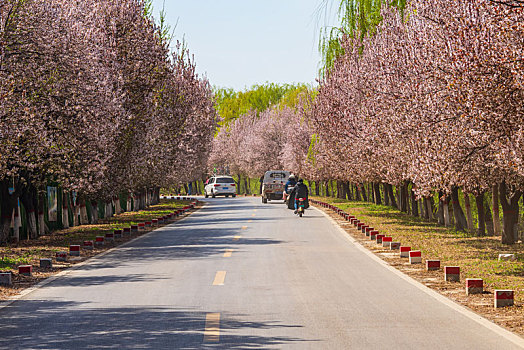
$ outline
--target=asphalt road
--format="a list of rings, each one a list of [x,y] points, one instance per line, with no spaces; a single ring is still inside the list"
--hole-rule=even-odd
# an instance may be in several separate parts
[[[209,198],[206,207],[180,222],[160,229],[110,253],[95,259],[31,293],[0,311],[0,349],[199,349],[204,348],[247,349],[251,348],[348,349],[523,349],[495,330],[471,319],[388,269],[357,247],[319,211],[308,210],[304,218],[298,218],[280,203],[261,204],[259,198]]]

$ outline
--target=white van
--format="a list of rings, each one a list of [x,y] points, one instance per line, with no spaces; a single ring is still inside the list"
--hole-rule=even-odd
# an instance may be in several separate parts
[[[267,171],[264,175],[262,187],[262,202],[266,204],[268,200],[282,200],[285,185],[290,175],[290,172],[282,170],[270,170],[272,171]]]

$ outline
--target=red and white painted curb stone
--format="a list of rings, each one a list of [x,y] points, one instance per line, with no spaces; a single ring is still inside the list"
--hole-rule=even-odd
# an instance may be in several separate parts
[[[445,281],[452,282],[459,282],[460,280],[460,267],[456,266],[445,266],[444,269]]]
[[[80,256],[80,245],[70,245],[69,250],[69,254],[72,256]]]
[[[20,265],[19,267],[18,265],[19,274],[22,275],[31,276],[32,274],[32,265]]]
[[[411,247],[405,246],[401,246],[400,249],[400,257],[403,258],[409,258],[409,252],[411,251]]]
[[[512,290],[495,290],[494,295],[494,307],[497,308],[502,307],[513,306],[514,304],[514,291]]]
[[[440,260],[426,260],[426,269],[427,271],[431,271],[440,270]]]
[[[466,293],[467,295],[474,294],[482,294],[483,292],[483,280],[481,279],[473,279],[470,278],[466,279]]]
[[[422,263],[422,260],[421,251],[410,251],[409,254],[409,263],[411,264],[415,264]]]

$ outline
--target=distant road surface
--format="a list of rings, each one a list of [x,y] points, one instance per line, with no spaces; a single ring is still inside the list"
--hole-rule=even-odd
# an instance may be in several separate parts
[[[156,231],[98,258],[18,300],[0,311],[0,349],[200,349],[204,348],[243,349],[523,349],[518,340],[512,341],[494,327],[487,327],[435,298],[414,284],[394,273],[356,246],[319,211],[312,209],[299,219],[279,201],[262,204],[259,198],[206,198],[206,207],[186,219]]]

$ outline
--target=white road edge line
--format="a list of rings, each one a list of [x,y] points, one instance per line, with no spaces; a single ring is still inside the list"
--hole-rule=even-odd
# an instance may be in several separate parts
[[[70,267],[65,270],[58,273],[43,280],[37,284],[24,290],[19,294],[9,298],[9,299],[0,302],[0,311],[33,292],[41,288],[63,276],[67,275],[89,263],[101,258],[117,249],[126,247],[132,243],[145,238],[157,231],[162,231],[174,226],[190,217],[192,215],[188,215],[175,222],[156,229],[141,236],[135,238],[127,242],[96,255]],[[200,202],[205,204],[198,210],[206,207],[208,203]]]
[[[482,325],[520,347],[524,348],[524,339],[518,335],[471,311],[465,307],[431,289],[418,281],[403,273],[387,263],[362,245],[340,226],[336,221],[323,211],[313,206],[310,206],[321,213],[332,222],[332,223],[347,240],[355,245],[360,250],[369,256],[384,267],[411,284],[444,304],[465,316]]]

